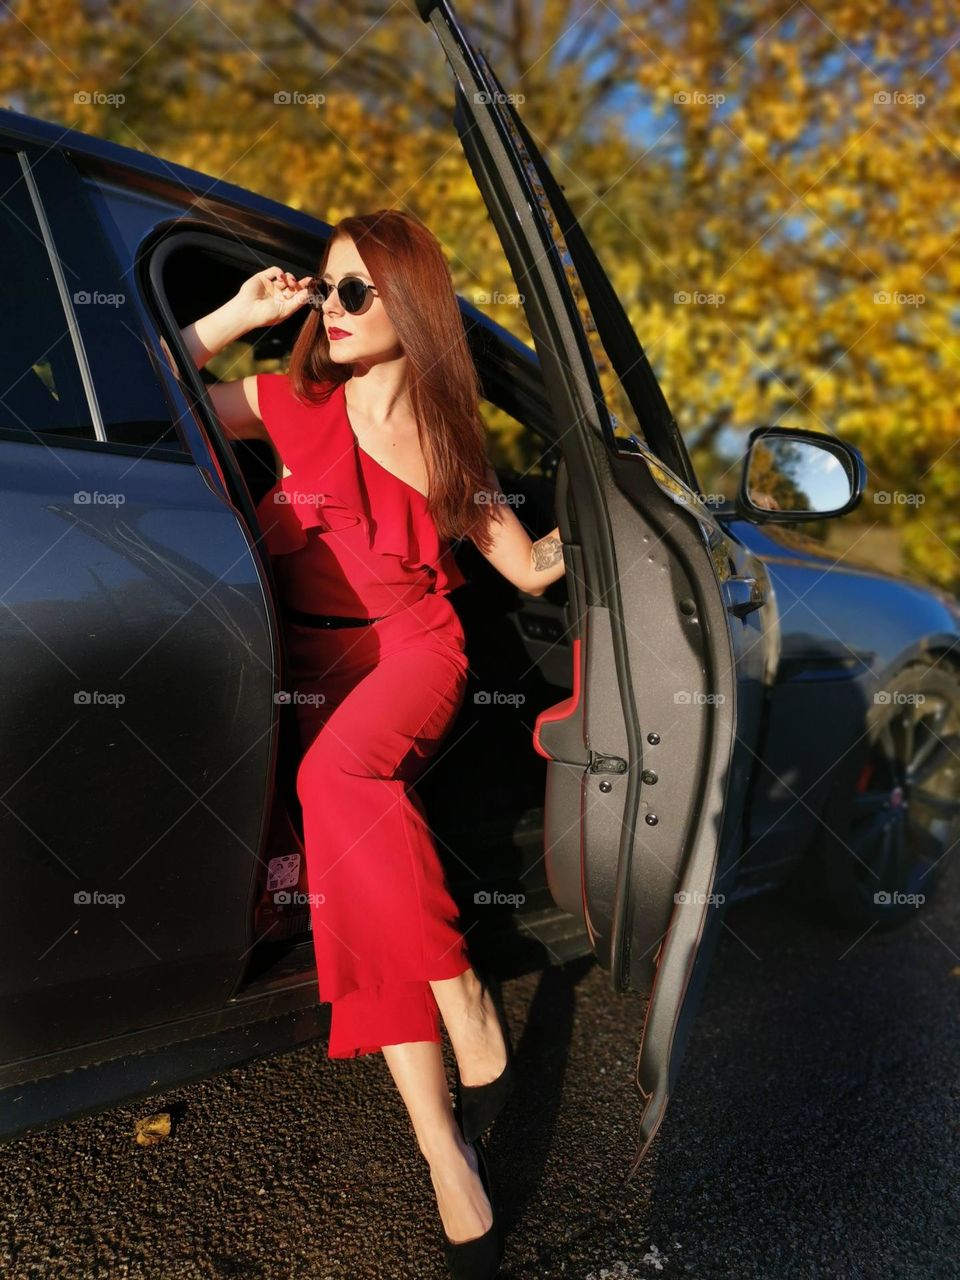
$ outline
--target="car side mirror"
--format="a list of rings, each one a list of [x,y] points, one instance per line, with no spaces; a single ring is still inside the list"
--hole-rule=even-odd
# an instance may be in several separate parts
[[[867,469],[859,450],[843,441],[818,432],[778,427],[761,427],[752,431],[748,439],[737,500],[737,514],[758,522],[791,522],[840,516],[853,509],[861,499],[867,483]]]

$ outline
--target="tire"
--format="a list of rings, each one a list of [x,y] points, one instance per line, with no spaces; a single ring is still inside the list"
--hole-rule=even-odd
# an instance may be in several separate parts
[[[838,923],[864,928],[868,926],[895,927],[915,918],[918,909],[931,897],[960,836],[960,677],[952,668],[930,661],[906,665],[867,713],[866,758],[854,788],[830,796],[811,853],[808,881],[819,913]]]

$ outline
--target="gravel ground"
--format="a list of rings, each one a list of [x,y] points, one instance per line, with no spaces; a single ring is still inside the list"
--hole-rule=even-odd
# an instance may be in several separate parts
[[[509,1229],[504,1277],[627,1280],[637,1277],[935,1278],[960,1276],[960,1146],[958,1142],[960,941],[956,907],[960,867],[955,863],[925,913],[901,931],[862,938],[811,922],[783,894],[732,906],[676,1091],[658,1136],[632,1185],[622,1183],[635,1145],[637,1103],[632,1077],[642,1001],[609,993],[604,973],[587,960],[506,979],[503,991],[521,1071],[517,1093],[487,1138],[499,1209]],[[0,1270],[7,1279],[73,1278],[320,1280],[345,1277],[438,1280],[445,1276],[429,1175],[381,1055],[332,1062],[318,1043],[125,1108],[121,1108],[0,1146]],[[171,1136],[150,1148],[132,1141],[134,1120],[159,1109],[173,1115]]]

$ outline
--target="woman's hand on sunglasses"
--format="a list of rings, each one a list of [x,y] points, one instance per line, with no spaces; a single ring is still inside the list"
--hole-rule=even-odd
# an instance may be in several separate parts
[[[313,277],[309,275],[298,280],[293,274],[276,266],[271,266],[257,273],[245,281],[238,291],[236,298],[238,306],[242,311],[248,329],[270,326],[282,322],[310,300]]]

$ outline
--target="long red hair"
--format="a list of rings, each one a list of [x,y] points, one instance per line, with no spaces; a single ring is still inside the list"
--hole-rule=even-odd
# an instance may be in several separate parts
[[[344,236],[353,241],[380,296],[408,362],[408,394],[417,424],[429,485],[428,508],[441,538],[469,536],[482,551],[490,550],[490,519],[497,515],[486,448],[486,429],[479,411],[480,383],[470,352],[450,273],[439,241],[420,220],[400,210],[384,209],[369,214],[344,217],[334,227],[315,275],[323,275],[333,241]],[[288,372],[293,393],[308,403],[323,403],[336,388],[351,377],[351,366],[332,362],[321,311],[311,309],[292,349]]]

